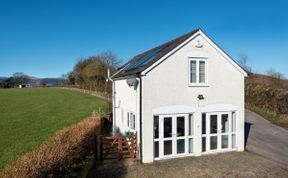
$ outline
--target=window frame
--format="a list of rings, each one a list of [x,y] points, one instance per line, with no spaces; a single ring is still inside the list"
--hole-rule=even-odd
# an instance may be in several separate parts
[[[195,58],[189,57],[188,60],[188,86],[208,87],[209,86],[208,79],[209,72],[208,71],[208,60],[205,58]],[[194,83],[191,82],[191,61],[195,61],[196,63],[196,82]],[[200,83],[200,62],[204,62],[205,64],[205,81],[204,83]]]
[[[130,125],[130,113],[131,112],[127,111],[126,119],[127,125],[128,128]]]
[[[134,131],[136,130],[136,114],[134,112],[128,111],[127,112],[127,127]]]

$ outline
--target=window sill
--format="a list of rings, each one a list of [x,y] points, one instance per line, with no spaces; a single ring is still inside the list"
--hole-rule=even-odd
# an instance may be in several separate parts
[[[128,126],[126,130],[129,130],[131,132],[136,132],[136,129],[133,129]]]
[[[190,87],[209,87],[209,84],[205,83],[207,84],[202,84],[198,83],[194,84],[190,83],[187,85]]]

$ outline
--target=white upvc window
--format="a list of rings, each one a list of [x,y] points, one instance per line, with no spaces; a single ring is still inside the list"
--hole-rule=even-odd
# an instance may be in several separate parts
[[[135,121],[136,117],[134,113],[130,112],[127,112],[127,125],[130,129],[135,130],[135,124],[136,126]]]
[[[189,58],[189,86],[208,86],[208,64],[207,60],[203,59]]]

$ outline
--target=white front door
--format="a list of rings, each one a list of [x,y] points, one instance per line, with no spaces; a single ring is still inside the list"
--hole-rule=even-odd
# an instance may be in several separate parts
[[[172,157],[190,154],[193,153],[194,144],[193,140],[194,130],[194,123],[192,115],[184,114],[176,114],[174,115],[164,115],[154,116],[154,155],[155,159],[167,158]]]
[[[232,119],[232,112],[219,112],[215,113],[205,113],[207,114],[202,116],[202,152],[206,152],[208,153],[210,152],[225,151],[229,150],[235,147],[235,118]]]

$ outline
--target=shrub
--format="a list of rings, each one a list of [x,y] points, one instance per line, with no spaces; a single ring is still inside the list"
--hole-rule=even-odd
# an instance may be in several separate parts
[[[288,113],[288,91],[284,89],[274,88],[271,87],[258,84],[253,84],[249,83],[251,84],[247,84],[245,89],[246,89],[245,93],[246,97],[245,96],[247,104],[251,104],[268,111],[283,118],[286,118]]]
[[[96,129],[99,129],[98,118],[96,119],[86,119],[79,123],[66,128],[58,132],[49,140],[44,143],[38,148],[24,155],[5,167],[3,171],[0,173],[0,177],[15,177],[19,178],[23,177],[27,178],[42,177],[60,177],[64,176],[67,171],[73,167],[75,167],[75,163],[80,162],[88,156],[92,154],[95,146],[94,141],[94,137]]]

